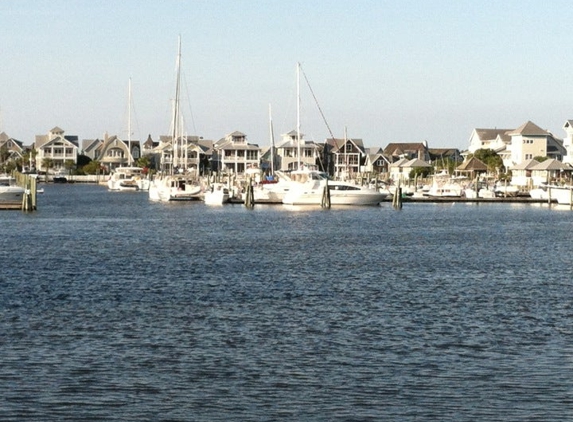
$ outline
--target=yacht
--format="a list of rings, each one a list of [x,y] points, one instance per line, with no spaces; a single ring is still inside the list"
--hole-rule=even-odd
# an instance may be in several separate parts
[[[149,184],[149,199],[152,201],[159,201],[163,202],[172,201],[185,201],[200,200],[201,187],[186,176],[181,174],[175,174],[173,175],[159,175]]]
[[[143,168],[137,167],[118,167],[113,170],[107,183],[109,190],[118,191],[132,191],[141,190],[140,186],[142,186],[141,181],[144,177],[142,173]]]
[[[377,190],[347,182],[329,180],[326,173],[313,170],[292,171],[288,192],[285,193],[282,203],[289,205],[322,205],[326,186],[328,186],[331,205],[377,205],[384,200],[387,195]]]
[[[208,189],[204,194],[204,200],[205,204],[210,205],[221,205],[228,202],[230,194],[228,188],[225,184],[219,183],[215,183],[208,188]]]
[[[15,180],[13,177],[6,175],[2,175],[0,178],[0,202],[15,202],[21,202],[24,194],[25,193],[25,189],[15,184]]]

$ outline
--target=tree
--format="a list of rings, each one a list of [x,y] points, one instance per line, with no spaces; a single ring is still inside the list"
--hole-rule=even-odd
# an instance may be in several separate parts
[[[90,163],[91,162],[91,158],[88,156],[82,154],[78,154],[77,157],[77,167],[80,168]]]
[[[46,171],[54,167],[54,161],[52,158],[46,157],[42,160],[42,167],[46,169]]]
[[[151,160],[149,156],[147,155],[143,155],[136,161],[136,165],[139,167],[144,168],[150,168],[151,164]]]
[[[71,169],[72,171],[76,166],[75,162],[72,160],[66,160],[64,164],[65,168],[71,173]]]
[[[100,162],[96,160],[92,160],[87,164],[82,167],[83,172],[86,174],[96,174],[100,173],[101,166]]]

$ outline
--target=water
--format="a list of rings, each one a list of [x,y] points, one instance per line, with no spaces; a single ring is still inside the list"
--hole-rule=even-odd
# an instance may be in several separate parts
[[[388,204],[367,208],[318,209],[259,206],[250,211],[239,205],[210,208],[201,203],[153,204],[142,193],[113,193],[100,186],[47,185],[36,213],[0,212],[0,421],[257,421],[261,420],[318,421],[428,421],[564,421],[573,419],[573,308],[571,302],[571,240],[573,212],[533,205],[407,204],[398,212]]]

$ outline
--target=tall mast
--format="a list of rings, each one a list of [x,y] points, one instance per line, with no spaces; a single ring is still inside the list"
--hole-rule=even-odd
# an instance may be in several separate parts
[[[271,145],[270,155],[271,159],[271,175],[274,175],[274,134],[272,120],[272,115],[271,106],[269,103],[269,126]]]
[[[297,62],[296,74],[297,76],[297,157],[298,161],[297,166],[297,170],[301,170],[301,151],[300,140],[301,142],[300,135],[300,64],[301,63]]]
[[[175,167],[179,165],[179,151],[178,147],[179,142],[178,137],[180,135],[179,131],[180,119],[180,78],[181,56],[181,37],[179,34],[178,41],[178,50],[176,62],[176,89],[174,103],[173,119],[172,138],[173,153],[172,168],[172,174]]]
[[[128,151],[129,149],[128,156],[128,165],[131,166],[132,164],[132,160],[131,139],[131,103],[132,99],[131,86],[131,77],[129,78],[128,87]]]

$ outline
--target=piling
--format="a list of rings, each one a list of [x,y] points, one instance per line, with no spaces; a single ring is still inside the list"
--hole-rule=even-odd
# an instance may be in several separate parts
[[[321,205],[322,208],[330,209],[331,205],[331,201],[330,192],[328,184],[328,180],[326,180],[324,185],[322,198]]]
[[[245,198],[244,203],[245,207],[249,208],[250,209],[254,208],[255,203],[254,200],[254,193],[252,181],[252,178],[249,178],[248,181],[245,192]]]
[[[402,209],[402,189],[400,185],[400,182],[398,182],[395,191],[393,198],[393,207],[398,210]]]

